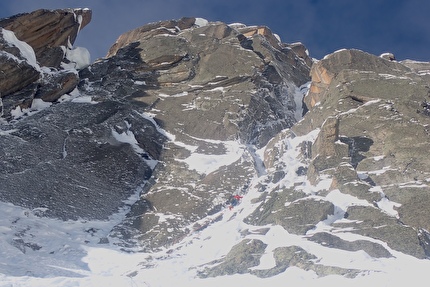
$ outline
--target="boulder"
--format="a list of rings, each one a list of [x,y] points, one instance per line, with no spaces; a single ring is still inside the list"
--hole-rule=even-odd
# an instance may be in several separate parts
[[[349,278],[353,278],[360,274],[361,270],[347,269],[339,267],[322,265],[314,262],[317,261],[317,257],[298,246],[290,246],[286,247],[279,247],[273,250],[274,259],[276,263],[275,267],[265,270],[252,270],[252,273],[262,278],[275,276],[283,272],[290,267],[295,267],[304,270],[312,270],[320,277],[331,275],[342,275]]]
[[[54,102],[58,100],[61,96],[67,94],[71,92],[75,89],[79,82],[79,77],[77,73],[73,71],[59,71],[56,73],[45,73],[43,79],[39,82],[39,87],[34,97],[41,99],[46,102]]]
[[[255,211],[246,218],[245,222],[252,225],[263,226],[269,224],[273,224],[280,225],[289,232],[295,234],[304,235],[308,231],[315,228],[316,224],[334,214],[334,208],[333,204],[327,201],[319,200],[308,198],[302,193],[289,190],[284,190],[283,192],[277,191],[271,193],[267,200],[263,201]]]
[[[23,110],[30,109],[34,98],[39,98],[44,101],[55,102],[63,95],[73,91],[79,82],[79,78],[76,71],[65,71],[66,66],[60,66],[63,61],[68,62],[66,53],[74,42],[79,31],[91,21],[91,10],[85,9],[47,10],[42,9],[29,13],[21,14],[0,20],[1,31],[0,36],[0,95],[3,99],[2,117],[8,120],[15,119],[14,110],[21,114]],[[41,69],[40,66],[50,66],[50,70],[46,68]]]
[[[359,50],[349,49],[342,49],[326,56],[321,60],[317,62],[312,66],[311,73],[312,80],[309,93],[305,100],[306,105],[310,108],[314,106],[319,102],[322,101],[327,93],[327,90],[333,78],[337,76],[342,70],[369,71],[377,73],[394,73],[397,75],[404,73],[410,72],[410,69],[399,63],[369,54]]]
[[[386,243],[392,249],[420,258],[426,258],[426,253],[418,236],[417,232],[413,227],[403,224],[396,219],[373,207],[355,206],[350,206],[347,211],[347,218],[352,221],[343,223],[335,223],[334,226],[341,228],[351,228],[352,232],[368,237],[376,239]],[[355,221],[359,219],[359,223]]]
[[[267,245],[260,240],[252,240],[246,239],[234,246],[224,259],[220,260],[220,264],[216,265],[217,266],[211,268],[207,268],[199,273],[199,277],[203,278],[238,274],[248,273],[250,268],[253,267],[258,266],[260,262],[260,258],[264,253],[265,249]]]

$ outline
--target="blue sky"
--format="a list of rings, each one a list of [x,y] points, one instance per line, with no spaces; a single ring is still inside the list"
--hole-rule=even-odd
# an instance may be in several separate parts
[[[93,10],[93,20],[80,34],[74,46],[84,46],[89,49],[93,59],[104,56],[109,48],[122,33],[150,22],[179,18],[186,16],[206,18],[210,21],[239,22],[249,25],[266,25],[281,37],[282,41],[288,43],[300,41],[308,48],[312,57],[319,59],[332,52],[342,48],[355,48],[378,55],[384,52],[393,52],[398,60],[409,59],[430,61],[430,1],[426,0],[249,0],[211,0],[99,0],[0,0],[0,19],[19,13],[28,12],[41,8],[48,8],[87,7]]]

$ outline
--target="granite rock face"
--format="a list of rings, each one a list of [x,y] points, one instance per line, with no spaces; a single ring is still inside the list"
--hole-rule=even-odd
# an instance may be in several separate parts
[[[75,65],[67,55],[67,38],[73,42],[77,34],[91,19],[91,10],[74,9],[49,11],[41,10],[0,20],[0,68],[7,78],[0,78],[1,99],[0,146],[0,200],[38,211],[38,215],[69,220],[105,220],[120,210],[128,210],[126,217],[113,227],[108,237],[101,239],[104,243],[112,242],[129,251],[152,252],[172,248],[169,252],[175,252],[193,236],[219,222],[242,218],[237,229],[239,240],[224,257],[208,259],[207,265],[197,267],[200,278],[249,273],[262,278],[274,276],[293,266],[323,276],[334,274],[351,277],[367,271],[320,264],[317,255],[295,243],[274,247],[270,238],[277,236],[298,239],[340,252],[363,252],[374,259],[394,257],[400,252],[420,258],[428,258],[430,253],[429,186],[430,64],[408,60],[399,62],[390,54],[376,56],[355,49],[337,51],[320,60],[312,60],[302,43],[284,44],[268,27],[210,22],[200,18],[187,18],[151,23],[121,35],[103,58],[86,67]],[[259,268],[260,261],[266,254],[273,255],[274,266],[268,269]],[[18,20],[30,24],[16,25]],[[41,28],[28,30],[29,25]]]
[[[255,174],[254,147],[262,147],[278,132],[293,125],[299,118],[303,93],[297,88],[309,81],[309,58],[298,43],[293,48],[280,42],[267,27],[230,26],[220,22],[208,23],[202,19],[184,18],[183,19],[149,24],[121,36],[110,50],[108,56],[77,73],[72,69],[61,69],[45,75],[34,89],[34,96],[29,98],[29,107],[35,103],[55,103],[33,116],[25,116],[17,122],[12,113],[5,110],[5,119],[11,119],[4,128],[7,132],[5,147],[13,142],[13,147],[3,156],[2,199],[31,208],[41,206],[47,209],[46,215],[64,218],[105,218],[114,208],[123,206],[131,190],[141,190],[142,198],[134,204],[128,218],[112,232],[122,238],[127,246],[135,241],[149,250],[170,244],[188,232],[191,223],[224,209],[231,195],[239,191],[246,192],[250,178]],[[73,195],[73,203],[63,209],[60,197],[66,194]],[[31,152],[18,154],[33,144],[37,146]],[[47,174],[38,179],[38,184],[31,184],[37,174]],[[176,226],[176,233],[165,232],[170,225]],[[170,219],[160,224],[160,214],[164,214]],[[86,199],[87,205],[77,206],[80,199]],[[55,171],[59,172],[55,180],[48,174]],[[75,76],[79,76],[78,90],[72,91],[77,84]],[[9,194],[9,189],[16,189],[16,194]],[[9,99],[17,101],[15,92]],[[200,164],[205,158],[209,158],[208,163]],[[83,180],[83,174],[90,175]],[[67,97],[59,97],[70,92]]]
[[[224,209],[233,194],[247,191],[250,180],[255,173],[254,149],[263,146],[278,132],[293,125],[298,118],[296,110],[301,108],[302,92],[297,88],[309,81],[309,59],[306,54],[297,54],[288,45],[280,43],[267,27],[230,26],[219,22],[200,24],[201,19],[184,18],[176,21],[167,21],[149,24],[122,35],[110,50],[106,59],[80,72],[81,77],[86,78],[97,98],[104,93],[119,95],[141,107],[143,113],[151,114],[160,126],[170,134],[170,138],[160,156],[160,162],[154,172],[154,181],[146,186],[147,190],[139,204],[140,208],[133,210],[123,224],[114,229],[114,234],[126,240],[126,245],[135,240],[147,248],[159,248],[173,243],[190,232],[192,223]],[[169,220],[163,221],[159,214],[169,215]],[[128,81],[127,85],[118,82],[118,78]],[[221,158],[225,159],[227,164],[221,164]],[[174,232],[165,232],[173,228]],[[289,62],[296,63],[294,67]]]
[[[304,98],[310,110],[301,123],[293,128],[297,135],[305,133],[320,126],[321,132],[327,130],[324,119],[335,118],[337,123],[330,128],[335,137],[326,139],[332,146],[339,145],[344,151],[340,157],[335,148],[328,152],[327,148],[318,144],[318,139],[312,146],[312,158],[307,175],[319,181],[326,176],[333,178],[329,190],[337,190],[345,194],[352,195],[367,202],[366,206],[348,206],[344,211],[344,217],[352,220],[360,218],[364,223],[335,223],[336,228],[357,227],[354,232],[373,237],[388,243],[391,248],[422,258],[428,257],[428,235],[429,222],[426,218],[429,188],[429,177],[428,159],[425,155],[430,147],[428,126],[430,119],[426,111],[426,104],[430,97],[428,63],[398,62],[369,54],[358,50],[341,50],[324,58],[313,66],[310,93]],[[386,223],[383,228],[379,228],[382,222]]]

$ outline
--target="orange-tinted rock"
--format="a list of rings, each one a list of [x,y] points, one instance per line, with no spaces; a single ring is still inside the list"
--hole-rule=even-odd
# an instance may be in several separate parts
[[[384,59],[359,50],[351,49],[343,49],[328,55],[313,65],[310,72],[312,80],[309,93],[305,100],[306,105],[311,108],[325,97],[325,94],[334,77],[344,70],[370,71],[378,73],[392,73],[393,69],[401,73],[410,72],[410,69],[403,65],[394,61],[388,61]]]
[[[34,49],[37,59],[41,66],[59,67],[64,55],[58,47],[63,46],[68,47],[69,43],[73,45],[79,31],[87,25],[91,21],[92,13],[90,9],[76,9],[50,10],[40,9],[30,13],[19,14],[11,17],[0,20],[0,27],[13,31],[18,39],[27,43]]]
[[[0,28],[0,98],[22,89],[28,85],[38,80],[40,76],[40,74],[38,70],[28,62],[22,54],[19,48],[8,42],[7,37],[4,33],[8,32]]]
[[[243,35],[247,37],[251,37],[255,35],[261,35],[265,37],[273,47],[278,48],[280,48],[279,44],[280,44],[279,40],[278,40],[269,28],[265,26],[250,26],[252,27],[247,27],[239,29],[238,29]]]

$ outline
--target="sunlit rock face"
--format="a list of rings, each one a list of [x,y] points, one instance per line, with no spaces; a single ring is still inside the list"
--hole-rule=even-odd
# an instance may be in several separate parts
[[[134,205],[127,220],[113,232],[128,242],[138,241],[148,249],[161,247],[173,242],[189,231],[189,224],[223,209],[233,193],[246,192],[250,181],[256,172],[256,160],[255,149],[263,146],[277,133],[292,126],[301,117],[303,92],[298,88],[309,81],[309,59],[302,44],[287,45],[282,43],[267,27],[247,27],[241,24],[229,25],[218,22],[211,23],[197,17],[149,24],[122,35],[110,50],[107,57],[78,72],[67,65],[42,77],[38,82],[35,95],[27,100],[29,104],[16,106],[16,92],[8,98],[8,110],[4,113],[9,130],[8,140],[14,142],[12,151],[5,154],[2,198],[20,205],[46,208],[46,215],[68,218],[106,218],[134,192],[141,189],[142,199]],[[75,10],[71,11],[44,11],[38,20],[43,22],[44,13],[77,13],[75,19],[84,26],[87,11]],[[38,105],[49,102],[55,104],[34,115],[25,116],[38,110]],[[62,97],[55,82],[60,82],[67,95]],[[37,57],[37,45],[32,43],[39,67],[43,64]],[[79,75],[79,86],[75,91],[76,81],[71,75]],[[31,145],[37,146],[23,156],[21,150],[29,150]],[[36,184],[32,183],[37,174],[42,174]],[[22,160],[16,160],[16,153],[21,153]],[[18,173],[28,174],[22,180]],[[13,188],[16,192],[12,194],[6,191]],[[172,225],[175,232],[168,231]],[[69,204],[63,204],[70,198]]]
[[[334,274],[350,277],[373,271],[327,264],[320,261],[311,246],[352,255],[362,252],[373,259],[397,257],[398,252],[426,259],[430,253],[430,221],[428,217],[430,171],[428,158],[430,126],[430,64],[408,60],[397,63],[393,54],[377,56],[353,49],[339,50],[319,60],[311,59],[302,43],[284,44],[268,27],[207,21],[200,18],[187,18],[151,23],[122,34],[103,58],[91,64],[86,49],[71,46],[78,33],[91,19],[91,11],[86,9],[49,11],[41,10],[0,20],[0,70],[0,170],[0,197],[2,201],[27,208],[39,216],[71,220],[109,220],[121,210],[128,215],[113,224],[109,235],[99,239],[101,243],[111,243],[128,251],[151,252],[169,249],[169,254],[192,242],[192,236],[219,223],[236,222],[236,243],[221,258],[209,258],[206,264],[196,267],[200,278],[249,273],[261,278],[272,277],[292,267],[310,270],[320,277]],[[262,268],[259,263],[267,254],[273,257],[271,268]],[[41,29],[29,30],[16,25],[18,20]],[[285,244],[272,241],[274,237],[287,240]]]
[[[122,98],[140,107],[140,113],[151,115],[160,127],[168,133],[169,140],[165,144],[153,177],[146,186],[142,199],[131,212],[123,224],[115,228],[113,233],[129,242],[137,241],[146,248],[159,248],[175,242],[192,230],[193,222],[224,209],[234,193],[246,193],[250,181],[256,173],[256,162],[255,149],[263,146],[279,132],[293,125],[301,117],[303,92],[298,88],[309,81],[310,58],[295,44],[293,49],[289,45],[281,43],[268,27],[247,27],[243,25],[229,25],[219,22],[210,23],[202,19],[184,18],[179,20],[153,23],[140,27],[121,36],[110,50],[106,59],[81,72],[81,77],[87,78],[97,99],[103,93]],[[118,80],[130,83],[125,85]]]
[[[301,123],[292,128],[298,134],[306,133],[315,128],[320,128],[321,132],[311,148],[312,155],[307,175],[316,184],[323,178],[328,176],[333,180],[328,191],[335,191],[364,200],[362,206],[349,205],[344,208],[345,222],[333,222],[333,228],[352,228],[354,233],[371,237],[386,242],[389,247],[421,258],[427,257],[429,253],[429,240],[428,233],[430,221],[426,217],[425,206],[429,201],[429,168],[427,155],[429,130],[428,102],[430,94],[429,81],[429,63],[419,63],[411,61],[395,62],[392,57],[379,57],[357,50],[341,50],[327,56],[313,65],[311,89],[304,100],[310,109]],[[334,136],[326,137],[327,132]]]

